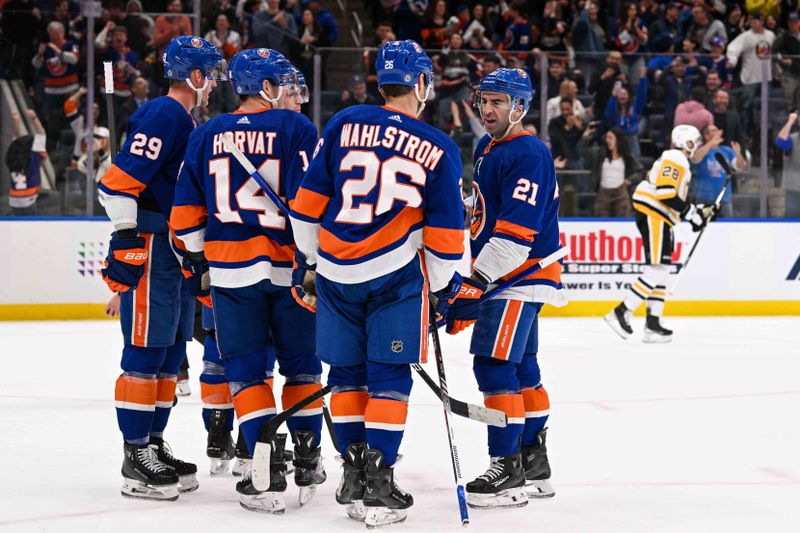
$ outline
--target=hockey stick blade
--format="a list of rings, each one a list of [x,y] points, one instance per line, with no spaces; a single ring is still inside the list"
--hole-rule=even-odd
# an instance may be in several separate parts
[[[259,435],[259,439],[254,449],[252,467],[252,481],[255,488],[260,491],[267,491],[270,484],[270,464],[272,449],[271,443],[281,425],[289,418],[312,403],[322,398],[331,391],[329,385],[304,398],[287,409],[277,414],[266,423],[262,428]]]
[[[453,414],[489,425],[502,428],[507,426],[507,415],[501,411],[484,407],[479,405],[471,404],[449,397],[450,408]],[[413,364],[412,367],[441,401],[442,394],[440,388],[426,371],[418,364]]]

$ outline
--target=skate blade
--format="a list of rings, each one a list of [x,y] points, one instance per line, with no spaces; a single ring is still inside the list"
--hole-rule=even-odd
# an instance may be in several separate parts
[[[672,341],[672,335],[663,335],[650,331],[646,330],[643,337],[642,342],[650,344],[657,344],[668,343]]]
[[[253,453],[252,466],[252,483],[254,488],[260,492],[265,492],[269,489],[271,481],[270,470],[270,463],[272,451],[270,443],[257,442]]]
[[[612,312],[604,316],[604,320],[612,329],[616,333],[623,339],[626,340],[632,335],[621,328],[615,314]]]
[[[156,500],[165,501],[174,501],[178,499],[179,495],[178,485],[172,485],[154,486],[146,484],[136,480],[126,478],[121,489],[121,495],[128,498]]]
[[[212,477],[225,475],[228,471],[233,461],[229,459],[220,459],[210,458],[210,474]]]
[[[529,499],[543,499],[555,497],[555,492],[548,480],[530,480],[526,482],[526,490]]]
[[[469,507],[477,509],[514,508],[526,506],[528,502],[528,495],[524,487],[518,487],[504,490],[494,494],[471,493],[467,491],[467,502]]]
[[[246,459],[237,458],[232,468],[231,473],[234,477],[239,477],[243,476],[248,467],[248,463],[252,460]]]
[[[394,524],[401,523],[405,521],[407,517],[407,509],[390,509],[387,507],[366,507],[365,524],[367,529],[373,529],[384,526]]]
[[[278,515],[285,513],[285,503],[283,493],[279,492],[263,492],[256,495],[239,495],[239,500],[240,506],[249,511]]]
[[[196,491],[199,487],[199,482],[197,481],[196,474],[187,474],[179,477],[178,488],[179,493],[186,493]]]
[[[367,510],[363,503],[363,500],[354,500],[353,503],[347,505],[346,510],[348,517],[356,521],[365,522]]]
[[[299,487],[298,501],[300,506],[302,506],[306,504],[313,498],[317,491],[317,486],[316,484],[304,487]]]

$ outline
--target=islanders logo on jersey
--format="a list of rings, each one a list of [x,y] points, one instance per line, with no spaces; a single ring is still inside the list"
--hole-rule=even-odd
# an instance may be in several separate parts
[[[521,69],[517,68],[519,69],[516,69],[517,73],[523,78],[527,78],[528,76],[527,72],[525,70]]]
[[[472,207],[470,219],[470,233],[471,239],[475,240],[482,231],[485,225],[486,218],[484,198],[477,183],[473,182],[472,203]]]
[[[196,48],[202,48],[203,44],[199,37],[193,37],[191,40],[191,44]]]
[[[258,49],[257,54],[259,57],[264,58],[264,59],[269,58],[270,54],[269,50],[265,48],[262,48]]]

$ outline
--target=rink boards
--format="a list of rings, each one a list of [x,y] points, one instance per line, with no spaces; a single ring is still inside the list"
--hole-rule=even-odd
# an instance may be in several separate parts
[[[668,300],[666,313],[673,315],[800,315],[800,220],[738,220],[714,222],[709,226],[688,268],[679,276],[671,276],[670,283],[680,280]],[[0,277],[0,320],[101,318],[103,308],[111,294],[99,275],[112,227],[108,221],[98,217],[81,219],[70,218],[6,219],[0,220],[0,247],[6,256]],[[545,314],[553,316],[591,316],[603,314],[618,300],[636,277],[644,261],[640,237],[632,219],[565,219],[560,222],[562,242],[572,250],[564,263],[563,282],[571,302],[563,308],[545,307]],[[677,273],[683,266],[696,236],[687,224],[683,223],[676,228],[673,272]]]

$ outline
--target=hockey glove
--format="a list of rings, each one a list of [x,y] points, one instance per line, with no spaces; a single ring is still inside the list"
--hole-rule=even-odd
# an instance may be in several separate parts
[[[487,287],[488,283],[481,276],[476,273],[472,277],[463,279],[462,284],[457,296],[450,306],[446,314],[446,332],[453,335],[458,333],[475,323],[477,319],[481,303],[480,299]]]
[[[462,277],[457,273],[454,274],[448,285],[438,291],[432,292],[437,322],[444,317],[448,309],[457,296],[462,285]]]
[[[689,222],[694,232],[698,232],[704,228],[712,217],[716,215],[718,208],[715,203],[707,206],[703,204],[690,204],[683,214],[683,219]]]
[[[105,268],[101,269],[102,278],[113,292],[126,292],[137,287],[140,279],[143,275],[148,256],[145,239],[137,235],[135,228],[114,232],[111,237],[108,254],[105,263]]]
[[[202,252],[187,252],[182,264],[183,274],[188,281],[191,293],[206,307],[211,308],[212,304],[210,292],[211,287],[208,261]]]
[[[305,255],[297,249],[295,257],[292,274],[292,296],[299,305],[314,313],[316,312],[316,301],[317,301],[315,284],[316,278],[315,265],[307,264]]]

